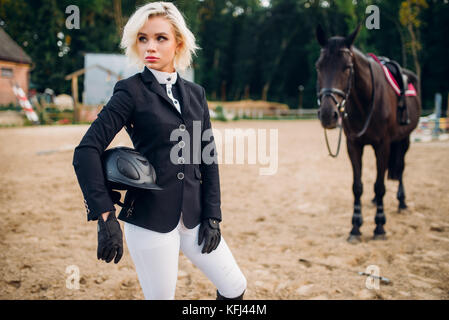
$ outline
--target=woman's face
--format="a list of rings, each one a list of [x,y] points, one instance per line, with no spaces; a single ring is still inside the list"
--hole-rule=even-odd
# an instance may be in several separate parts
[[[137,37],[137,47],[139,54],[139,56],[147,67],[160,71],[167,72],[175,72],[174,61],[176,51],[179,45],[176,41],[175,35],[171,23],[166,18],[159,16],[153,16],[148,19],[144,25],[139,31]]]

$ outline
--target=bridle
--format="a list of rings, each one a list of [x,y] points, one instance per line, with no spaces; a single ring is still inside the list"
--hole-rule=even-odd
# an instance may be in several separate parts
[[[351,63],[350,68],[350,72],[347,86],[345,91],[333,87],[329,88],[319,88],[318,78],[316,83],[317,97],[317,101],[318,107],[320,107],[322,98],[326,96],[330,96],[336,105],[339,115],[339,120],[341,119],[338,124],[340,130],[339,131],[337,150],[335,154],[331,151],[328,140],[327,132],[325,128],[324,130],[327,148],[330,156],[337,157],[339,153],[341,143],[341,139],[343,124],[343,120],[348,119],[348,114],[345,109],[346,103],[351,92],[354,74],[354,70],[353,63]],[[363,135],[366,131],[370,122],[374,109],[374,95],[375,97],[374,78],[371,64],[371,60],[369,60],[369,66],[372,86],[371,105],[370,112],[366,121],[361,131],[356,134],[350,136],[358,138]],[[339,50],[341,52],[347,53],[351,56],[351,60],[353,59],[353,55],[352,51],[347,48],[344,48]],[[342,99],[339,103],[335,95],[339,95]],[[321,49],[322,52],[325,49]]]
[[[330,96],[333,100],[337,106],[337,108],[341,113],[345,113],[345,104],[349,96],[352,85],[354,69],[352,63],[350,66],[350,72],[347,86],[345,92],[337,88],[331,87],[333,88],[323,88],[319,89],[318,78],[316,83],[317,89],[317,98],[318,96],[317,103],[320,107],[322,98],[326,96]],[[342,52],[349,53],[352,59],[353,53],[349,49],[345,48],[339,50]],[[338,95],[343,99],[339,104],[334,94]]]

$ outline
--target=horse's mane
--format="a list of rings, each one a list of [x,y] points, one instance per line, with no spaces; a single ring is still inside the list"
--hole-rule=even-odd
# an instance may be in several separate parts
[[[358,59],[360,59],[366,63],[369,63],[368,57],[360,50],[354,46],[352,46],[351,50],[355,56],[357,56]]]

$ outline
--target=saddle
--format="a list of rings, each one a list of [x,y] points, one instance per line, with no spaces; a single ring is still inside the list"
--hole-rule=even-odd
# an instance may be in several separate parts
[[[402,69],[398,62],[395,61],[383,56],[379,57],[378,57],[381,63],[381,64],[385,65],[392,75],[398,86],[401,93],[404,93],[406,89],[405,86],[406,81],[407,83],[407,77],[404,73],[403,75]]]
[[[402,69],[398,62],[395,61],[383,56],[377,57],[373,54],[369,54],[372,58],[388,70],[384,70],[385,75],[389,83],[398,96],[397,120],[400,125],[406,125],[410,123],[405,97],[408,95],[408,89],[410,89],[410,84],[408,84],[408,80],[407,75],[403,73]]]

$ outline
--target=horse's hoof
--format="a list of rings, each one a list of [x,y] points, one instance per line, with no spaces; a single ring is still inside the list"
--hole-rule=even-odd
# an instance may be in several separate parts
[[[398,208],[398,212],[400,212],[404,210],[407,210],[408,208],[408,207],[404,202],[403,204],[399,204]]]
[[[352,244],[356,244],[361,242],[361,236],[359,235],[352,235],[352,234],[347,238],[347,242],[348,242]]]
[[[374,234],[373,239],[374,240],[387,240],[387,237],[385,233],[383,234]]]

